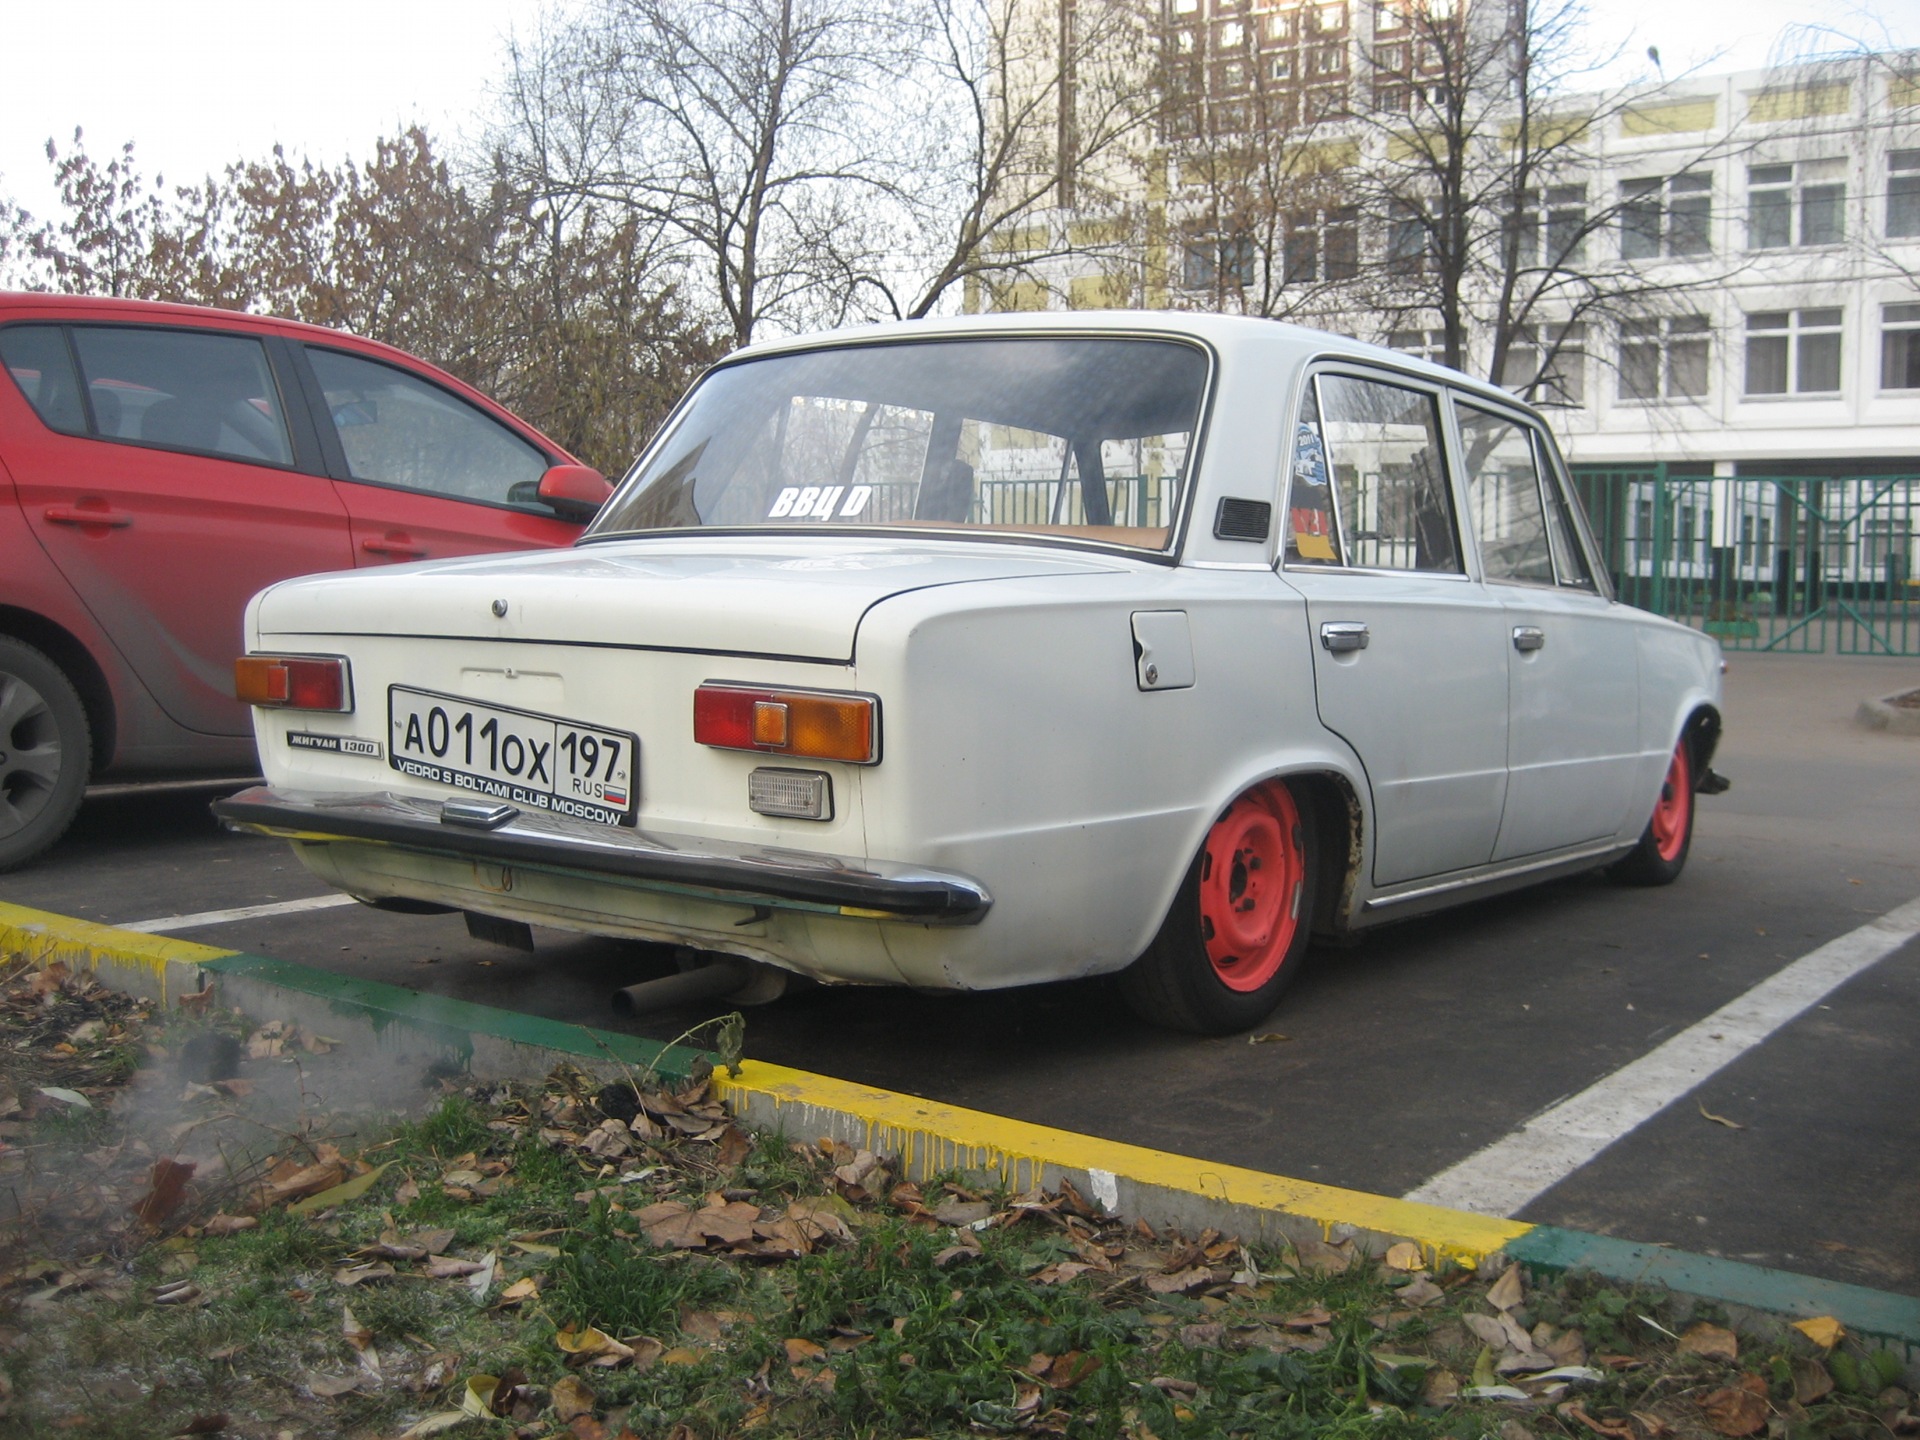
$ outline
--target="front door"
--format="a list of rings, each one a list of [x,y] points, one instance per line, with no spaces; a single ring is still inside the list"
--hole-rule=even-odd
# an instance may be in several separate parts
[[[1311,381],[1296,435],[1285,536],[1285,578],[1306,596],[1319,714],[1359,754],[1373,796],[1373,882],[1387,886],[1485,865],[1493,853],[1507,781],[1507,617],[1500,600],[1466,575],[1442,444],[1438,392],[1399,378],[1327,371]]]
[[[450,391],[409,370],[340,350],[308,345],[304,351],[326,402],[320,418],[323,442],[333,454],[339,493],[349,514],[356,563],[366,566],[494,551],[570,545],[584,526],[558,519],[534,494],[551,459],[530,441]]]
[[[1463,402],[1456,409],[1470,509],[1489,589],[1500,597],[1510,633],[1509,780],[1495,860],[1515,859],[1609,839],[1625,824],[1627,807],[1637,801],[1638,664],[1634,629],[1610,615],[1611,602],[1599,592],[1544,438],[1528,421]]]

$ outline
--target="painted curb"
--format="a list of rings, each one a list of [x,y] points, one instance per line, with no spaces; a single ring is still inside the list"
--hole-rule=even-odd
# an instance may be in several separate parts
[[[1590,1271],[1616,1284],[1665,1290],[1721,1306],[1754,1329],[1777,1330],[1792,1319],[1831,1314],[1855,1334],[1890,1343],[1913,1372],[1920,1371],[1920,1299],[1665,1248],[1347,1190],[1055,1129],[750,1060],[715,1077],[717,1090],[747,1122],[807,1139],[823,1136],[899,1158],[912,1179],[953,1171],[991,1172],[1018,1190],[1065,1180],[1119,1213],[1192,1232],[1207,1227],[1261,1242],[1351,1239],[1371,1254],[1406,1239],[1431,1256],[1475,1266],[1498,1255],[1540,1272]],[[258,1020],[284,1020],[375,1051],[381,1060],[425,1075],[464,1074],[491,1080],[540,1079],[562,1058],[608,1075],[645,1068],[679,1082],[715,1058],[698,1051],[331,974],[291,962],[130,932],[0,902],[0,955],[89,968],[104,984],[166,1004],[213,987],[213,998]]]
[[[1868,728],[1895,734],[1920,735],[1920,708],[1897,703],[1918,692],[1906,691],[1877,699],[1869,699],[1862,701],[1856,713],[1856,723]]]

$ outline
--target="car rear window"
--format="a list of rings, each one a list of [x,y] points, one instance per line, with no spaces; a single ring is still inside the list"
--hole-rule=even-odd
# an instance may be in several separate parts
[[[900,526],[946,530],[1015,532],[1155,549],[1168,545],[1193,453],[1209,367],[1206,352],[1186,343],[1140,338],[1025,337],[861,345],[767,357],[720,368],[703,380],[660,445],[609,504],[589,535],[697,527],[776,528]]]

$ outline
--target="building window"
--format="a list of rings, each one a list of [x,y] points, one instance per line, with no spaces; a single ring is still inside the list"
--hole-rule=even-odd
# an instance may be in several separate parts
[[[1401,32],[1407,28],[1408,21],[1402,7],[1398,4],[1382,3],[1377,6],[1375,14],[1375,25],[1376,33],[1383,34]]]
[[[1746,394],[1750,396],[1837,393],[1841,388],[1841,312],[1840,308],[1759,313],[1747,315]]]
[[[1332,75],[1341,73],[1345,66],[1345,48],[1337,45],[1321,46],[1315,55],[1315,71],[1321,75]]]
[[[1698,399],[1708,393],[1710,326],[1705,316],[1688,316],[1627,320],[1622,327],[1618,367],[1619,397],[1622,401],[1651,403],[1663,400]]]
[[[1175,15],[1188,15],[1195,14],[1198,10],[1198,0],[1171,0],[1171,13]]]
[[[1410,56],[1408,44],[1403,43],[1385,44],[1376,47],[1373,57],[1375,68],[1381,71],[1397,74],[1407,71]]]
[[[1920,304],[1905,303],[1882,306],[1882,339],[1881,388],[1888,390],[1920,390]]]
[[[1303,123],[1339,116],[1345,108],[1345,98],[1343,90],[1338,88],[1320,88],[1309,91],[1303,98],[1302,111]]]
[[[1585,407],[1586,325],[1577,322],[1565,325],[1538,327],[1531,325],[1519,327],[1508,349],[1501,382],[1505,388],[1530,397],[1532,403],[1541,407],[1581,408]]]
[[[1748,249],[1786,248],[1797,243],[1803,246],[1837,244],[1845,238],[1845,189],[1843,160],[1748,167]]]
[[[1703,175],[1682,174],[1670,177],[1649,177],[1625,181],[1621,188],[1621,256],[1627,260],[1707,254],[1711,249],[1711,178]]]
[[[1195,36],[1193,32],[1188,30],[1177,31],[1174,37],[1176,52],[1183,55],[1189,55],[1195,52]]]
[[[1585,185],[1568,185],[1524,192],[1519,219],[1518,260],[1524,266],[1542,265],[1551,268],[1584,261],[1587,217],[1587,198]]]
[[[1412,329],[1389,332],[1386,343],[1388,348],[1440,365],[1446,364],[1446,340],[1444,330],[1433,330]]]
[[[1282,53],[1271,56],[1269,71],[1270,78],[1279,81],[1289,80],[1293,73],[1293,62],[1291,53]]]
[[[1347,12],[1344,4],[1322,4],[1313,11],[1317,27],[1322,33],[1335,32],[1345,29],[1347,24]]]
[[[1223,64],[1220,68],[1220,81],[1222,90],[1239,90],[1246,86],[1246,67],[1243,61],[1234,60]]]
[[[1244,23],[1235,20],[1226,22],[1219,27],[1219,46],[1225,49],[1238,49],[1244,44],[1246,35]]]
[[[1229,236],[1202,236],[1190,238],[1184,246],[1183,285],[1185,289],[1211,292],[1220,289],[1244,289],[1254,285],[1257,273],[1255,249],[1250,237],[1245,235]]]
[[[1419,272],[1431,247],[1431,234],[1424,214],[1418,206],[1406,200],[1390,200],[1387,258],[1391,263],[1409,268],[1415,273]]]
[[[1920,236],[1920,150],[1902,150],[1890,152],[1886,223],[1886,231],[1889,237]]]
[[[1291,39],[1294,30],[1295,12],[1288,11],[1270,15],[1268,22],[1269,39],[1279,41]]]

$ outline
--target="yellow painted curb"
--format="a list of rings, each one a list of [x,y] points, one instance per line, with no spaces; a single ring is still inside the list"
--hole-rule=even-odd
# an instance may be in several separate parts
[[[181,993],[196,993],[202,988],[199,966],[239,953],[157,935],[148,935],[0,902],[0,953],[16,955],[42,968],[57,962],[91,969],[116,988],[167,1004]]]
[[[1372,1250],[1394,1240],[1411,1240],[1432,1256],[1473,1264],[1534,1230],[1530,1224],[1440,1208],[1192,1158],[948,1105],[790,1068],[745,1060],[736,1075],[716,1072],[716,1089],[743,1119],[805,1140],[824,1135],[901,1159],[908,1175],[923,1178],[945,1171],[989,1171],[1017,1190],[1056,1185],[1063,1175],[1114,1212],[1157,1215],[1192,1228],[1211,1224],[1251,1240],[1316,1233],[1322,1239],[1356,1235]],[[241,953],[107,926],[0,902],[0,949],[42,966],[61,962],[94,970],[106,984],[165,1003],[203,988],[204,967]]]
[[[734,1077],[718,1070],[714,1081],[721,1096],[754,1122],[805,1139],[842,1128],[839,1137],[880,1154],[899,1155],[908,1174],[924,1177],[945,1170],[991,1170],[1022,1189],[1046,1183],[1061,1172],[1078,1175],[1109,1207],[1139,1213],[1142,1206],[1113,1204],[1122,1187],[1161,1195],[1188,1195],[1202,1205],[1313,1222],[1325,1239],[1338,1233],[1367,1232],[1412,1241],[1434,1256],[1472,1263],[1505,1247],[1534,1228],[1528,1224],[1348,1190],[1069,1132],[860,1085],[789,1068],[745,1060]],[[837,1117],[853,1117],[856,1136],[844,1135],[844,1128],[831,1123]]]

